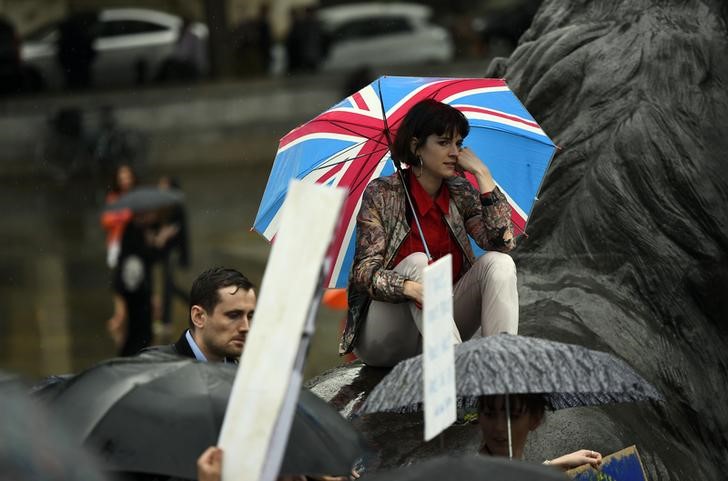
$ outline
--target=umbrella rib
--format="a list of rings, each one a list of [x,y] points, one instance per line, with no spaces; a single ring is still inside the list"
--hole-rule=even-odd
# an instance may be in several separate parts
[[[327,168],[341,164],[360,158],[367,156],[370,156],[377,153],[389,150],[386,148],[381,148],[383,149],[378,149],[368,153],[346,158],[346,159],[337,162],[319,166],[312,169],[309,173],[314,171],[323,169]]]
[[[327,119],[325,120],[319,120],[319,122],[327,122],[332,125],[343,129],[355,135],[366,138],[367,140],[371,140],[376,141],[374,137],[370,137],[366,135],[364,135],[359,131],[355,130],[347,125],[361,127],[361,124],[356,124],[358,123],[336,120],[331,120]],[[379,143],[383,143],[382,141],[377,141]]]
[[[493,126],[471,125],[471,129],[480,129],[497,131],[501,133],[508,134],[514,136],[523,138],[537,142],[543,145],[551,147],[555,147],[553,143],[544,141],[544,140],[526,135],[514,132],[513,131],[495,127]]]
[[[319,165],[316,167],[310,169],[310,170],[301,172],[298,178],[303,179],[311,173],[317,170],[324,169],[342,162],[338,162],[331,164]],[[340,155],[345,153],[358,147],[366,143],[369,139],[359,142],[354,144],[342,150],[338,151],[336,155]],[[275,202],[281,201],[286,196],[287,190],[282,192]],[[320,162],[325,162],[326,159],[319,160],[313,163],[317,164]],[[359,157],[352,157],[351,159],[347,159],[343,162],[354,159]],[[333,156],[328,156],[327,159],[332,157]]]
[[[371,152],[351,157],[339,162],[323,165],[313,168],[302,174],[300,178],[304,178],[314,171],[332,167],[333,166],[368,156],[370,157],[374,154],[390,150],[387,148],[381,148],[383,149],[378,149]],[[367,140],[354,144],[340,151],[340,153],[344,153],[350,150],[352,150],[364,144],[368,141],[373,140],[379,144],[384,144],[381,141],[373,139],[367,139]],[[378,162],[372,166],[366,177],[367,180],[379,163]],[[363,180],[350,186],[350,190],[354,190],[360,186]],[[275,202],[279,202],[286,197],[286,192],[282,192]]]
[[[356,177],[360,180],[349,188],[353,191],[357,189],[364,183],[368,183],[370,177],[376,168],[379,163],[379,161],[370,166],[368,171],[365,176]],[[368,154],[370,157],[373,153],[373,152]]]

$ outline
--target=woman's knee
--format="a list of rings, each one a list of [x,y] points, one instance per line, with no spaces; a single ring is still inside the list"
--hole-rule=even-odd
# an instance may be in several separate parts
[[[406,276],[410,279],[418,281],[421,281],[423,271],[429,262],[426,254],[422,252],[416,252],[411,254],[405,258],[396,266],[394,270]]]
[[[510,255],[498,252],[487,252],[476,261],[476,266],[480,271],[482,276],[490,280],[511,281],[515,281],[517,273],[515,263]]]

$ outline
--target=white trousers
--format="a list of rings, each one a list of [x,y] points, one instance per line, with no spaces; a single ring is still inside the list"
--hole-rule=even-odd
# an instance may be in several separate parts
[[[518,327],[518,297],[515,264],[509,255],[497,252],[489,252],[478,258],[473,266],[453,285],[454,338],[469,339],[480,329],[483,336],[506,332],[517,335]],[[360,332],[354,352],[365,364],[373,366],[390,367],[402,360],[421,353],[422,347],[421,331],[422,325],[422,311],[413,302],[393,303],[372,301]],[[401,261],[394,270],[402,274],[410,280],[422,283],[423,271],[428,263],[425,253],[414,253]]]

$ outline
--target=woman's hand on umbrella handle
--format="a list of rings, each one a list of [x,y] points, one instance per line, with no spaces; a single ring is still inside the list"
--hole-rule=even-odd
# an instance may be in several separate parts
[[[474,175],[478,183],[481,193],[490,192],[496,187],[492,175],[488,167],[477,156],[470,148],[463,147],[458,156],[457,163],[462,169]]]
[[[421,310],[423,299],[423,287],[421,283],[415,281],[409,280],[405,280],[403,287],[403,291],[404,295],[416,303]]]
[[[583,449],[561,456],[545,463],[566,470],[571,469],[586,464],[590,464],[592,467],[597,468],[601,465],[602,460],[602,456],[599,452]]]
[[[221,481],[222,461],[223,452],[221,448],[214,446],[209,446],[197,460],[198,481]]]

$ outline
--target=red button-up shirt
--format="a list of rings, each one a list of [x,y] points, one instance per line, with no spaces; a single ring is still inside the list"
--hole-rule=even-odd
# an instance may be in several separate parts
[[[449,212],[449,203],[450,197],[449,192],[444,182],[434,199],[429,195],[412,175],[411,169],[408,169],[406,175],[407,182],[412,200],[415,206],[423,233],[433,260],[437,260],[448,253],[452,255],[452,272],[453,284],[459,279],[463,262],[463,255],[456,241],[453,237],[443,217]],[[425,252],[421,236],[413,217],[410,214],[410,230],[398,251],[393,263],[394,267],[408,256],[417,252]]]

